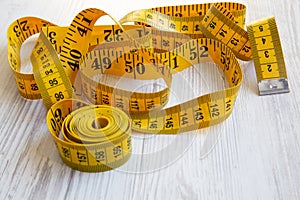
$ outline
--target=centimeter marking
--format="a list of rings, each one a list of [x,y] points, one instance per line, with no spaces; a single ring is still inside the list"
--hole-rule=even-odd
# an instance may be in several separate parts
[[[64,43],[60,57],[60,59],[72,84],[75,82],[76,74],[79,69],[79,66],[87,51],[88,47],[88,41],[90,37],[94,24],[98,18],[107,14],[101,10],[95,9],[87,9],[80,12],[75,18],[71,24],[67,32],[68,37],[65,38]]]
[[[221,41],[231,48],[231,50],[235,53],[237,57],[243,60],[248,60],[252,59],[250,46],[250,42],[248,40],[248,36],[246,31],[235,23],[233,20],[227,20],[229,19],[233,19],[233,15],[227,10],[220,5],[222,4],[214,4],[203,19],[203,23],[200,24],[200,30],[207,36]]]
[[[62,67],[58,57],[54,49],[48,41],[44,33],[41,33],[35,46],[31,58],[32,64],[36,82],[40,90],[44,103],[48,109],[52,106],[54,102],[60,101],[64,99],[72,98],[72,88],[70,83]]]

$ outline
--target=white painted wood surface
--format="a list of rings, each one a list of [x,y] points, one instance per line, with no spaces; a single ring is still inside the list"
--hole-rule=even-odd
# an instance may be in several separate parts
[[[53,0],[49,1],[27,0],[1,0],[0,5],[1,16],[0,21],[0,58],[1,62],[0,73],[0,139],[0,199],[247,199],[251,200],[256,199],[300,199],[300,88],[299,48],[300,44],[300,1],[286,0],[263,0],[242,0],[238,2],[247,4],[247,22],[275,14],[278,25],[292,93],[288,94],[258,97],[253,62],[242,63],[245,78],[233,112],[229,119],[217,126],[176,136],[160,136],[133,134],[134,155],[125,165],[118,169],[103,173],[83,173],[72,170],[63,163],[59,157],[45,123],[46,110],[42,101],[26,101],[18,94],[13,76],[8,64],[7,55],[6,29],[13,20],[23,16],[37,16],[61,25],[68,25],[76,14],[84,8],[93,7],[102,9],[119,19],[132,10],[167,5],[185,4],[187,1],[174,0],[162,1],[157,0],[147,1],[129,0],[125,1],[83,0]],[[205,85],[208,75],[203,69],[200,74],[190,70],[183,77],[191,82],[194,94],[200,94],[204,90],[199,87],[203,84],[209,89],[214,87]],[[175,84],[173,98],[184,96]],[[187,3],[204,3],[200,0]]]

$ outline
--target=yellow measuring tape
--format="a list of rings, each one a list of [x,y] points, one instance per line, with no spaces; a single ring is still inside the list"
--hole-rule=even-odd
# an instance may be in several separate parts
[[[111,26],[94,26],[95,22],[107,13],[94,8],[81,11],[74,19],[69,27],[60,27],[41,19],[33,17],[20,18],[11,24],[7,31],[8,43],[8,57],[21,95],[29,100],[42,98],[48,110],[47,123],[61,157],[68,166],[78,170],[92,172],[109,170],[120,166],[129,159],[131,152],[131,130],[145,133],[164,134],[175,134],[211,126],[225,120],[231,114],[243,77],[242,71],[237,58],[247,61],[254,59],[261,94],[279,93],[288,90],[287,78],[278,34],[274,19],[267,19],[248,26],[248,32],[244,31],[246,7],[240,3],[224,3],[187,5],[157,8],[133,11]],[[213,60],[223,73],[228,86],[225,90],[217,91],[168,108],[164,108],[169,99],[172,76],[193,65]],[[126,90],[101,82],[104,75],[137,80],[155,80],[160,79],[165,82],[165,88],[155,92],[138,92]],[[38,32],[39,36],[31,56],[33,74],[21,74],[20,49],[25,40]],[[129,22],[135,22],[135,25],[123,25]]]

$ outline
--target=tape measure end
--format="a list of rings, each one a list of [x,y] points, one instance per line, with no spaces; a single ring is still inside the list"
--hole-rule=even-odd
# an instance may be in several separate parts
[[[285,93],[289,93],[290,91],[288,81],[286,78],[279,78],[281,79],[276,79],[262,80],[258,83],[259,93],[260,96],[268,95]]]

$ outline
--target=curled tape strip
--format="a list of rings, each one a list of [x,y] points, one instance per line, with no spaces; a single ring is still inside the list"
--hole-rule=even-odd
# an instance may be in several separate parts
[[[131,152],[131,122],[128,116],[121,110],[110,106],[98,105],[88,105],[87,103],[75,99],[71,100],[63,100],[52,106],[47,115],[47,123],[50,128],[50,132],[55,140],[59,153],[65,163],[72,168],[82,171],[106,171],[118,167],[123,164],[129,159]]]
[[[145,133],[164,134],[175,134],[211,126],[225,120],[231,114],[243,77],[242,71],[237,58],[244,60],[259,59],[257,55],[262,48],[250,48],[257,45],[254,40],[260,32],[254,31],[256,26],[247,33],[244,29],[246,7],[240,3],[225,3],[188,5],[156,8],[131,12],[114,25],[108,26],[94,26],[96,20],[107,14],[101,10],[92,8],[81,11],[74,19],[69,27],[60,27],[41,19],[33,17],[20,18],[11,24],[7,31],[8,43],[8,56],[10,65],[15,77],[20,94],[25,98],[36,99],[42,98],[48,110],[47,123],[61,157],[68,166],[78,170],[90,172],[105,171],[118,167],[126,162],[131,154],[131,130]],[[163,108],[168,102],[173,75],[195,64],[213,61],[223,73],[228,86],[225,90],[217,91],[168,108]],[[125,90],[102,82],[97,78],[106,75],[137,80],[164,80],[165,88],[155,92],[138,92]],[[39,32],[39,36],[31,56],[33,74],[21,74],[20,51],[21,46],[28,37]],[[262,79],[287,78],[284,66],[271,76],[266,75],[267,71],[256,67],[257,73],[263,73]],[[279,37],[263,27],[263,32],[275,37]],[[269,24],[270,30],[277,29],[272,21]],[[270,47],[278,50],[281,45],[277,43]],[[275,50],[274,58],[278,58],[281,51]],[[123,25],[133,21],[137,25]],[[263,69],[269,64],[261,63]],[[88,102],[79,99],[86,99]]]

